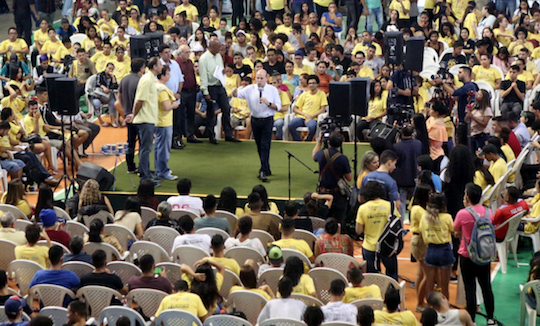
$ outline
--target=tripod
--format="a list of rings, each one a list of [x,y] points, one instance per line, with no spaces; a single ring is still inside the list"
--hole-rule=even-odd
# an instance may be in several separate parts
[[[66,155],[65,150],[66,152],[65,130],[63,125],[64,117],[64,111],[61,111],[61,118],[62,124],[61,128],[62,140],[62,147],[64,151],[62,158],[64,172],[57,186],[54,188],[54,193],[63,181],[64,183],[64,204],[68,205],[67,204],[68,197],[72,190],[75,190],[75,178],[74,161],[74,152],[73,131],[71,127],[69,133],[71,141],[71,156],[72,160],[71,169],[71,177],[68,173],[68,164]],[[73,116],[69,115],[70,126],[73,124]]]
[[[288,154],[288,199],[291,200],[291,158],[293,158],[303,165],[305,167],[310,171],[315,174],[319,173],[319,171],[314,170],[307,165],[298,158],[293,154],[287,150],[284,151]]]

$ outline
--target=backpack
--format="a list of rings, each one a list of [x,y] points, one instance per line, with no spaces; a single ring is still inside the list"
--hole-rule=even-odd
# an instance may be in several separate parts
[[[403,240],[403,225],[401,219],[395,215],[394,210],[395,210],[393,201],[391,204],[390,212],[387,222],[377,242],[376,247],[376,252],[381,255],[385,257],[391,257],[396,256],[402,251],[404,243]]]
[[[485,214],[483,218],[479,217],[476,211],[471,207],[466,207],[467,211],[474,217],[475,221],[469,244],[465,238],[464,238],[471,261],[478,265],[485,265],[490,264],[492,260],[496,255],[496,239],[493,225],[489,217],[489,208],[485,207]]]

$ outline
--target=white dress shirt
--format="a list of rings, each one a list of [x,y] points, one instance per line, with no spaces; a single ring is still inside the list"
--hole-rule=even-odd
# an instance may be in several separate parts
[[[340,302],[330,302],[326,305],[321,307],[323,313],[325,318],[324,317],[325,322],[331,322],[335,321],[351,323],[356,324],[358,310],[354,305],[346,303]]]
[[[279,92],[276,87],[271,85],[267,84],[261,89],[255,84],[246,86],[244,89],[237,91],[237,97],[246,100],[251,116],[255,118],[265,118],[273,116],[277,111],[271,108],[267,105],[261,102],[260,99],[262,97],[266,98],[270,103],[275,105],[279,111],[281,108],[281,102]],[[260,95],[262,90],[262,96]]]

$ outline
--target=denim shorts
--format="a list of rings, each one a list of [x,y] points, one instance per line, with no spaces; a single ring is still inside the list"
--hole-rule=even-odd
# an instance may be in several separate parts
[[[5,170],[6,170],[10,173],[13,173],[18,171],[24,168],[26,165],[22,160],[16,159],[11,160],[9,159],[5,159],[0,161],[0,167]]]
[[[451,243],[444,244],[428,244],[426,255],[424,260],[426,265],[431,267],[442,268],[446,268],[450,267],[455,263],[455,259]]]

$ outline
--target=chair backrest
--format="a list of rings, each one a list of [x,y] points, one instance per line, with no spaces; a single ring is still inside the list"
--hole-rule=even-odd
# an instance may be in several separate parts
[[[53,322],[53,326],[62,326],[67,324],[68,322],[67,312],[67,308],[59,307],[43,307],[39,312],[39,316],[44,316],[50,318]]]
[[[307,266],[311,269],[312,265],[308,257],[301,252],[293,249],[282,249],[282,252],[284,261],[285,261],[290,257],[295,256],[301,259],[305,264]]]
[[[230,228],[230,232],[229,233],[231,236],[235,234],[234,233],[236,229],[238,221],[238,218],[233,214],[227,211],[220,210],[216,210],[215,215],[215,217],[225,218],[228,220]]]
[[[6,204],[0,204],[0,211],[4,212],[11,212],[17,219],[28,220],[28,219],[27,215],[18,208],[12,205]]]
[[[173,244],[176,237],[180,235],[179,232],[172,228],[163,226],[155,226],[147,229],[144,234],[144,238],[150,241],[159,245],[169,254],[172,250]]]
[[[160,313],[158,317],[156,318],[155,323],[156,326],[190,326],[194,325],[199,326],[203,326],[199,318],[193,314],[187,311],[175,309],[167,310]]]
[[[357,307],[358,307],[366,305],[371,306],[373,310],[382,310],[384,307],[384,300],[380,299],[361,299],[350,302]]]
[[[0,269],[7,270],[9,267],[10,263],[16,259],[14,251],[17,244],[11,241],[7,240],[0,239],[0,252],[2,252],[5,254],[0,255]]]
[[[146,254],[149,254],[153,256],[156,263],[162,262],[166,262],[170,261],[170,255],[166,252],[164,248],[157,244],[149,241],[140,240],[132,244],[130,249],[131,255],[139,258]]]
[[[527,282],[520,290],[521,312],[521,320],[520,325],[524,325],[525,320],[524,320],[526,313],[525,308],[528,303],[527,304],[526,298],[527,292],[528,294],[531,290],[534,294],[536,298],[540,298],[540,280],[534,280],[536,281]],[[537,311],[538,313],[540,310],[540,300],[536,300],[536,307],[531,307]]]
[[[374,284],[379,287],[382,294],[386,293],[386,291],[391,284],[395,289],[400,289],[401,306],[403,310],[405,306],[405,294],[400,285],[397,281],[390,277],[389,276],[376,273],[363,273],[364,279],[362,282],[362,285],[366,286]]]
[[[327,267],[335,269],[342,273],[343,275],[347,275],[348,270],[352,267],[356,267],[360,268],[360,263],[353,257],[345,254],[339,253],[325,253],[320,255],[316,258],[315,265],[322,267]]]
[[[301,294],[297,294],[293,293],[292,295],[291,293],[291,298],[294,299],[299,300],[305,303],[307,307],[313,306],[317,306],[320,307],[324,305],[320,300],[310,295]]]
[[[266,251],[268,248],[269,244],[270,244],[275,241],[274,237],[269,233],[263,230],[254,229],[249,233],[249,238],[252,239],[258,238],[261,242],[265,249]]]
[[[67,221],[64,227],[64,230],[70,234],[70,236],[78,235],[82,237],[84,237],[84,235],[89,233],[89,230],[87,226],[79,222],[75,221]]]
[[[132,241],[137,241],[135,234],[131,230],[124,226],[120,225],[110,224],[105,224],[103,233],[104,235],[113,236],[117,239],[121,246],[124,251],[128,251],[130,239]]]
[[[278,214],[267,211],[263,211],[262,210],[261,215],[266,216],[268,216],[272,218],[276,224],[276,225],[280,225],[282,220],[283,220],[283,217]]]
[[[141,216],[143,227],[143,229],[145,229],[148,223],[153,219],[157,217],[157,211],[151,208],[141,206]]]
[[[234,307],[237,311],[241,311],[245,313],[248,321],[253,325],[257,324],[257,319],[263,307],[266,305],[267,301],[261,294],[256,293],[252,291],[239,290],[229,294],[228,301],[228,305]]]
[[[71,261],[62,264],[62,269],[65,270],[69,270],[76,274],[80,279],[82,275],[84,275],[93,272],[95,268],[94,266],[88,263],[79,261]]]
[[[5,309],[4,306],[0,306],[0,322],[4,323],[9,321],[8,318],[5,313]],[[30,321],[30,317],[24,312],[23,311],[22,320],[25,321]]]
[[[324,219],[317,217],[310,217],[312,216],[308,217],[311,221],[312,222],[313,230],[315,230],[320,228],[324,228],[326,222]]]
[[[219,290],[219,294],[225,299],[227,299],[231,288],[234,286],[242,286],[242,283],[239,277],[233,272],[227,269],[226,268],[225,273],[223,280],[223,283],[221,289]]]
[[[113,289],[107,287],[90,285],[91,286],[85,286],[81,288],[77,291],[77,297],[78,297],[84,300],[89,310],[88,312],[90,317],[97,318],[106,307],[110,306],[111,300],[115,297],[120,300],[122,299],[122,295],[117,291]]]
[[[33,297],[38,299],[44,306],[56,306],[61,307],[63,306],[65,295],[75,300],[75,293],[69,289],[65,288],[66,287],[50,284],[42,284],[38,285],[34,285],[30,290]]]
[[[264,321],[259,324],[259,326],[305,326],[307,325],[303,322],[295,319],[287,318],[272,318]]]
[[[246,320],[242,318],[230,315],[221,314],[219,315],[214,315],[207,318],[204,322],[204,326],[253,326],[251,323]]]
[[[71,250],[67,247],[61,243],[55,241],[51,241],[51,245],[55,245],[60,246],[63,250],[64,254],[72,253],[71,252]],[[37,245],[46,246],[48,246],[48,244],[47,240],[39,240],[37,243]]]
[[[120,260],[122,259],[122,256],[117,249],[113,246],[107,243],[103,242],[99,243],[89,242],[84,244],[83,251],[90,255],[92,255],[94,251],[99,250],[104,250],[107,255],[107,261]]]
[[[345,322],[335,321],[331,321],[333,322],[327,322],[320,324],[323,326],[355,326],[356,324],[349,323]]]
[[[429,47],[425,47],[424,50],[424,65],[433,64],[438,64],[439,60],[439,56],[437,52],[433,49]]]
[[[15,222],[14,228],[18,231],[22,231],[25,232],[26,227],[29,225],[34,224],[30,221],[25,219],[17,219]]]
[[[293,238],[296,239],[304,240],[309,245],[312,250],[314,249],[315,241],[316,243],[317,238],[313,233],[306,230],[299,229],[295,229],[295,230],[292,235]]]
[[[127,294],[126,298],[128,307],[132,307],[134,301],[141,309],[144,315],[149,316],[154,316],[158,309],[162,299],[168,295],[168,293],[158,290],[145,288],[143,289],[136,289],[132,290]]]
[[[170,218],[178,220],[181,217],[185,215],[189,215],[193,220],[196,218],[200,217],[199,215],[192,211],[187,209],[173,209],[171,213],[171,214]]]
[[[29,285],[33,278],[36,272],[44,269],[41,265],[33,261],[22,259],[18,259],[20,260],[15,260],[10,263],[9,268],[10,274],[15,273],[20,294],[24,296],[30,293],[29,289]]]
[[[508,242],[513,241],[519,225],[520,225],[522,219],[527,211],[523,211],[513,216],[509,219],[495,228],[495,230],[501,229],[502,228],[506,226],[508,227],[504,241],[504,242]]]
[[[72,35],[71,34],[70,39],[73,45],[75,42],[82,43],[83,40],[87,38],[87,35],[83,33],[76,33]]]
[[[210,236],[211,237],[218,234],[222,236],[224,240],[228,239],[229,238],[229,234],[223,230],[218,228],[208,227],[204,227],[206,228],[203,228],[196,230],[196,234],[206,234]]]
[[[123,284],[127,285],[129,281],[132,276],[140,276],[142,273],[141,269],[135,265],[129,262],[119,261],[112,261],[107,264],[108,269],[114,274],[120,277],[123,283]]]
[[[70,221],[72,220],[70,215],[63,209],[59,207],[54,206],[53,209],[57,215],[57,217],[65,219],[66,221]]]
[[[181,264],[186,264],[189,266],[193,267],[196,262],[208,256],[206,252],[200,248],[194,246],[184,245],[176,248],[172,254],[173,262]]]
[[[130,319],[130,326],[138,326],[136,325],[142,326],[146,325],[143,317],[136,311],[132,309],[127,307],[117,306],[111,306],[103,309],[99,315],[99,324],[104,325],[115,326],[119,318],[124,316]]]
[[[238,247],[233,247],[226,250],[224,254],[225,258],[233,258],[241,267],[247,259],[253,259],[257,263],[264,263],[265,261],[264,257],[260,253],[260,252],[252,248],[244,246],[236,246]]]
[[[114,218],[110,212],[103,210],[102,210],[92,215],[83,215],[82,217],[84,221],[84,224],[88,227],[90,227],[91,223],[94,219],[98,219],[102,221],[105,226],[109,221],[114,221]]]
[[[156,263],[156,267],[162,268],[165,270],[167,277],[172,284],[181,279],[182,275],[181,266],[182,265],[171,262],[165,262],[157,264]]]
[[[313,279],[318,298],[326,305],[330,300],[330,295],[329,291],[331,282],[336,279],[342,279],[347,285],[348,283],[346,278],[343,274],[336,270],[331,268],[323,267],[319,267],[313,269],[308,272],[308,275]]]
[[[278,283],[281,278],[283,275],[283,268],[272,267],[265,270],[261,275],[258,280],[258,285],[260,286],[264,284],[268,285],[272,290],[272,291],[277,292],[278,287]]]

